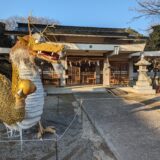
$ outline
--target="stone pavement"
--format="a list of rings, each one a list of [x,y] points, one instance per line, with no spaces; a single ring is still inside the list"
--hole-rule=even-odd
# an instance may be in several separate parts
[[[57,95],[49,95],[45,97],[45,101],[44,110],[42,118],[42,122],[44,126],[55,126],[58,134],[60,138],[59,137],[58,144],[58,160],[115,160],[114,156],[104,141],[99,135],[98,133],[94,131],[91,124],[89,120],[84,115],[83,123],[81,122],[81,118],[78,114],[79,105],[76,101],[75,97],[71,94],[63,94]],[[36,126],[28,130],[23,130],[23,140],[22,151],[18,137],[7,138],[6,130],[3,124],[0,124],[0,160],[56,160],[55,137],[55,135],[49,134],[44,134],[43,140],[39,140],[35,137],[38,130]],[[72,104],[78,104],[75,106]]]
[[[114,96],[108,93],[75,93],[75,97],[78,99],[83,99],[83,106],[90,119],[100,134],[105,140],[108,145],[118,160],[160,160],[160,114],[159,110],[160,108],[160,104],[156,102],[160,99],[157,97],[150,97],[153,99],[147,100],[145,99],[143,104],[143,99],[141,99],[141,103],[134,100],[138,100],[138,97],[125,99],[123,98]],[[156,103],[156,106],[152,105]]]

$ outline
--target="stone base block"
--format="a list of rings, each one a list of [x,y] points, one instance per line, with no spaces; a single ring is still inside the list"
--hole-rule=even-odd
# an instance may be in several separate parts
[[[142,86],[137,85],[133,86],[134,89],[141,90],[153,90],[152,87],[153,86]]]
[[[150,95],[156,94],[156,90],[152,89],[152,87],[150,86],[143,87],[135,86],[133,88],[136,93],[145,94],[150,94],[148,95],[152,94]]]
[[[150,83],[147,81],[137,81],[136,84],[136,86],[145,86],[143,87],[147,86],[150,86]]]

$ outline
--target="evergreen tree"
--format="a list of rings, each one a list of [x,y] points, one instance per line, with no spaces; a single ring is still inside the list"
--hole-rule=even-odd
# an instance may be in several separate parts
[[[155,51],[160,50],[160,25],[157,25],[152,27],[152,31],[149,36],[149,38],[147,42],[145,50],[148,51],[146,50],[151,51]]]

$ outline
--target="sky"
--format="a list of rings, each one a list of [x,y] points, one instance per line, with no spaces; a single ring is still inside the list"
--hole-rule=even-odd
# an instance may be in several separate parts
[[[0,19],[4,19],[13,16],[28,16],[32,13],[32,16],[41,16],[46,17],[57,20],[63,25],[87,26],[99,27],[126,28],[130,27],[138,31],[143,34],[147,35],[148,31],[146,31],[150,25],[150,20],[144,18],[133,21],[133,17],[137,16],[136,12],[131,10],[137,6],[136,0],[0,0]]]

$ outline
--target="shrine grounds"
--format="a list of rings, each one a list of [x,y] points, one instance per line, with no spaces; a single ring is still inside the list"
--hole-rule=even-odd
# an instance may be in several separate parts
[[[48,94],[45,98],[45,105],[42,120],[44,126],[54,126],[57,130],[57,135],[46,134],[43,138],[43,140],[38,140],[36,137],[37,127],[33,127],[31,130],[23,131],[23,143],[22,146],[18,138],[7,138],[6,129],[2,124],[0,128],[1,133],[0,154],[2,160],[55,160],[117,160],[159,160],[160,146],[159,147],[160,137],[160,110],[159,95],[153,96],[140,95],[133,93],[128,90],[116,89],[106,89],[106,91],[100,92],[80,92],[64,94]]]

